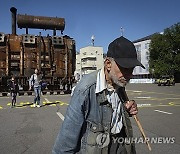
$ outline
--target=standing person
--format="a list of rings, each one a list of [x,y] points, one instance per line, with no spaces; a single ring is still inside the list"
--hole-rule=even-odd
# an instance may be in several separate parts
[[[80,74],[77,72],[73,73],[75,74],[74,77],[74,84],[71,90],[71,97],[72,95],[74,90],[77,84],[80,80]]]
[[[136,154],[134,143],[118,142],[119,141],[124,141],[121,139],[129,138],[133,138],[132,128],[129,116],[135,115],[138,113],[137,109],[137,105],[134,100],[126,101],[124,93],[124,88],[130,79],[132,75],[133,70],[135,66],[139,66],[144,67],[137,59],[137,55],[135,47],[132,42],[125,38],[121,36],[110,43],[108,49],[107,56],[104,62],[104,67],[101,69],[83,77],[79,82],[74,90],[71,100],[66,113],[65,119],[56,140],[55,144],[53,148],[53,154],[72,154],[76,153],[87,154]]]
[[[12,108],[16,106],[16,99],[18,91],[19,90],[18,83],[16,82],[14,77],[12,77],[9,84],[10,91],[12,99],[12,105],[11,106]]]
[[[40,74],[38,69],[35,69],[35,73],[30,77],[29,82],[29,89],[30,91],[33,86],[34,90],[35,95],[33,107],[40,107],[40,103],[41,89],[42,75]],[[37,105],[36,103],[37,101]]]

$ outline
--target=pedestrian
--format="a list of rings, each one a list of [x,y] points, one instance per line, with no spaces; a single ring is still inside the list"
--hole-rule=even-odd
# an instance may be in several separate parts
[[[74,84],[71,90],[71,97],[72,95],[74,90],[77,84],[80,80],[80,74],[77,72],[73,73],[75,74],[74,77]]]
[[[37,68],[36,70],[35,68],[35,73],[32,75],[31,76],[29,80],[29,89],[30,91],[33,87],[34,89],[34,91],[35,95],[33,107],[40,107],[40,103],[41,89],[42,76]]]
[[[133,137],[132,129],[130,119],[129,117],[138,113],[137,106],[136,102],[134,100],[126,101],[124,95],[124,89],[126,85],[132,76],[132,73],[135,66],[139,66],[144,67],[137,59],[137,55],[135,47],[132,42],[122,36],[121,36],[109,44],[107,55],[104,62],[104,67],[101,69],[83,77],[79,82],[74,90],[71,100],[66,113],[65,119],[63,123],[59,133],[52,151],[53,154],[69,154],[73,153],[90,154],[136,154],[134,143],[130,143],[120,142],[119,138],[122,139]]]
[[[9,83],[10,93],[12,98],[11,105],[12,108],[16,106],[16,100],[17,94],[19,90],[19,88],[18,84],[15,80],[15,78],[13,75]]]

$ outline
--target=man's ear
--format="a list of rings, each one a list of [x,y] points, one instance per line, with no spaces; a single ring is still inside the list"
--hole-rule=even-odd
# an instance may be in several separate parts
[[[109,72],[111,69],[112,63],[110,59],[108,58],[106,58],[104,62],[106,70]]]

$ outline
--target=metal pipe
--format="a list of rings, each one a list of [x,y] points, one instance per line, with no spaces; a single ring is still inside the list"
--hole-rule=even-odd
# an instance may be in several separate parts
[[[12,18],[12,34],[16,35],[16,19],[17,9],[15,7],[11,7],[10,9]]]
[[[26,26],[26,34],[28,34],[28,28]]]
[[[54,28],[53,32],[53,36],[56,36],[56,30]]]
[[[65,27],[65,19],[63,18],[52,17],[36,16],[26,15],[22,15],[18,14],[17,16],[17,20],[18,28],[31,28],[46,29],[55,30],[59,30],[63,31]]]

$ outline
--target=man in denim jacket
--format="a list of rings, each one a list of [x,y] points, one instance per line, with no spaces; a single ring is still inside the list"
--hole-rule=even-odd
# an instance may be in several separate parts
[[[136,154],[134,143],[130,142],[117,142],[124,139],[133,137],[132,129],[131,124],[129,117],[138,113],[136,104],[134,100],[126,101],[125,99],[124,92],[124,88],[127,83],[130,79],[132,75],[133,70],[135,66],[140,66],[144,68],[144,66],[137,60],[137,56],[135,48],[132,42],[121,36],[110,43],[108,49],[107,56],[104,62],[104,68],[101,69],[83,77],[77,85],[74,91],[68,108],[66,114],[65,119],[56,140],[53,150],[53,154],[72,154],[76,153],[87,154]]]

